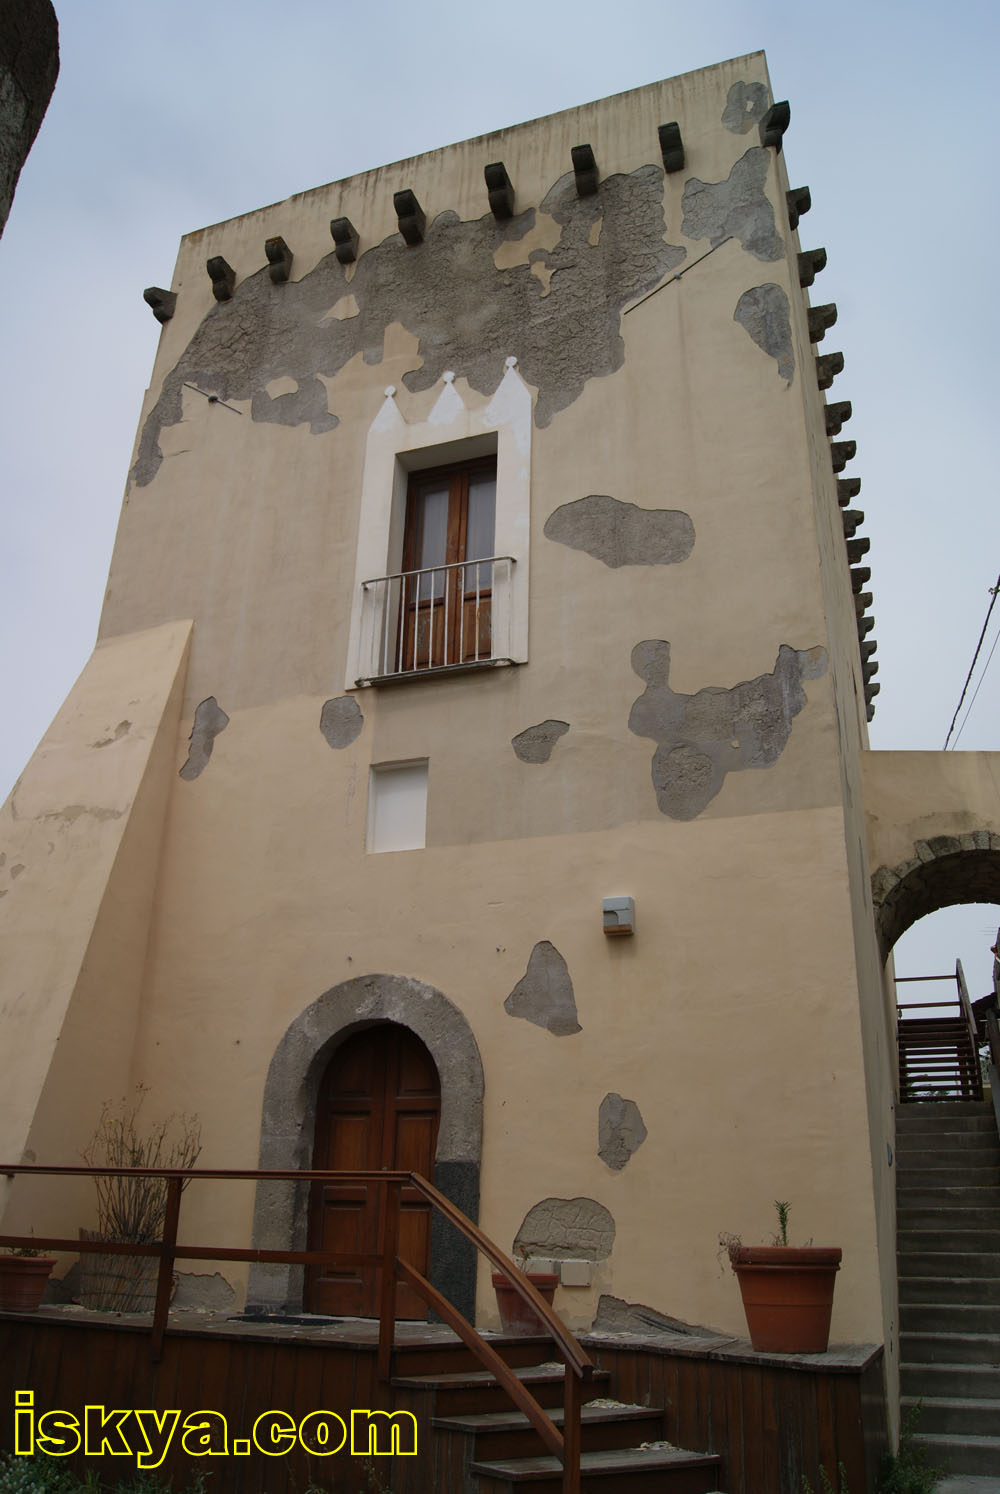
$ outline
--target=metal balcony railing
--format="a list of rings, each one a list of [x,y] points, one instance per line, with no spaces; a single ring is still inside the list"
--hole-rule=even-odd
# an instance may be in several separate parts
[[[493,556],[396,573],[363,582],[362,604],[356,684],[363,685],[437,672],[510,663],[512,574],[515,561],[511,556]]]

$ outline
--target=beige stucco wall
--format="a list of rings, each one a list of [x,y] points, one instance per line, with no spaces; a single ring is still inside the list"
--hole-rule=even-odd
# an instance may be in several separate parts
[[[657,125],[679,119],[689,159],[683,172],[662,179],[667,241],[685,250],[685,272],[618,320],[622,365],[574,386],[574,325],[560,325],[559,269],[533,311],[565,355],[564,406],[531,430],[529,662],[516,668],[353,692],[365,719],[357,740],[334,751],[318,730],[323,702],[344,692],[367,436],[391,385],[403,421],[427,422],[444,384],[411,393],[404,379],[423,359],[414,331],[389,318],[383,340],[322,379],[339,426],[322,432],[256,419],[250,395],[181,389],[179,421],[162,425],[158,468],[147,457],[124,505],[100,636],[109,641],[191,616],[195,623],[160,838],[146,847],[155,893],[141,981],[107,991],[136,1021],[127,1079],[151,1084],[155,1107],[200,1115],[206,1165],[254,1166],[267,1068],[284,1031],[324,990],[358,975],[385,971],[427,982],[460,1008],[481,1051],[486,1082],[480,1221],[507,1248],[528,1208],[546,1197],[591,1197],[612,1211],[618,1234],[592,1289],[562,1289],[559,1304],[573,1323],[590,1322],[599,1290],[695,1322],[741,1332],[737,1287],[716,1258],[720,1230],[768,1238],[775,1197],[792,1201],[792,1235],[845,1247],[833,1338],[888,1343],[893,1322],[891,1181],[881,1163],[891,1126],[884,1013],[860,821],[857,758],[866,741],[848,573],[784,195],[782,158],[765,153],[778,247],[761,259],[732,239],[716,247],[682,233],[686,184],[723,182],[759,139],[719,125],[733,84],[767,85],[760,54],[335,184],[185,238],[174,279],[178,312],[164,329],[143,417],[148,419],[193,336],[230,326],[235,389],[252,318],[280,317],[285,286],[238,288],[262,267],[264,238],[280,233],[294,250],[293,283],[306,279],[330,248],[330,217],[351,216],[367,250],[395,231],[392,191],[411,186],[429,213],[485,214],[484,164],[502,158],[517,186],[518,211],[539,205],[583,140],[592,143],[603,178],[658,165]],[[650,776],[655,742],[629,730],[629,712],[645,688],[629,660],[642,640],[669,641],[671,690],[688,695],[748,683],[739,733],[770,744],[687,821],[661,812]],[[695,548],[681,564],[610,566],[543,533],[552,512],[591,493],[691,516]],[[428,848],[373,857],[364,850],[370,765],[415,757],[429,760]],[[555,944],[573,981],[581,1032],[559,1038],[503,1008],[538,942]],[[234,1243],[249,1238],[252,1195],[221,1187],[186,1196],[185,1235]],[[733,316],[744,291],[773,285],[789,307],[792,380]],[[71,1145],[63,1117],[96,1117],[118,1075],[68,1076],[72,1107],[49,1089],[34,1123],[48,1150]],[[622,1172],[597,1157],[598,1107],[612,1091],[637,1102],[649,1135]],[[198,778],[179,781],[196,706],[213,696],[230,718]],[[549,717],[569,723],[547,764],[519,761],[510,738]],[[601,898],[634,895],[640,924],[633,940],[604,939]],[[494,264],[522,264],[533,246],[559,241],[559,223],[541,211],[528,239],[498,242]],[[782,647],[809,654],[809,672],[773,700],[762,690]],[[237,299],[215,306],[203,263],[220,253],[238,270]],[[481,413],[491,397],[458,362],[453,387],[468,411]],[[303,318],[302,339],[345,310],[339,298]],[[691,733],[710,732],[714,697],[701,696]],[[534,398],[544,395],[526,355],[514,371]],[[773,733],[797,688],[802,696],[780,744]],[[604,222],[586,240],[597,253]]]
[[[893,867],[914,857],[916,845],[940,836],[961,837],[984,831],[1000,835],[1000,754],[965,751],[869,751],[862,760],[865,818],[872,865]],[[991,849],[975,840],[964,849]]]
[[[0,1155],[5,1161],[75,1165],[97,1118],[101,1101],[127,1089],[140,1003],[150,913],[169,788],[191,623],[179,622],[99,645],[0,813],[0,937],[4,952],[0,981],[4,1082],[0,1090]],[[15,1186],[18,1206],[5,1217],[12,1230],[34,1216],[37,1233],[47,1219],[35,1217],[46,1189],[23,1180]],[[62,1210],[44,1206],[42,1215],[62,1217]]]

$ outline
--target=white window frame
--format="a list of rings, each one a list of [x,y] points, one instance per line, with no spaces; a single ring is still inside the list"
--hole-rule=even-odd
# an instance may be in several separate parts
[[[345,686],[347,690],[359,689],[358,668],[362,638],[362,590],[365,582],[401,570],[409,472],[497,454],[497,482],[494,554],[512,557],[508,656],[513,663],[527,662],[529,585],[531,393],[517,371],[515,358],[507,358],[504,377],[486,407],[468,408],[454,384],[454,374],[444,373],[440,393],[425,421],[407,421],[396,401],[396,390],[391,385],[367,436],[359,519],[359,530]]]
[[[372,765],[369,774],[369,794],[366,839],[367,854],[389,854],[426,848],[426,842],[429,766],[428,759],[413,759]],[[403,789],[407,803],[400,799],[402,820],[404,824],[413,818],[413,810],[419,807],[421,821],[419,838],[409,838],[399,833],[399,825],[389,809],[390,797],[387,791],[391,789],[394,779]],[[381,816],[387,817],[380,826]],[[396,834],[390,833],[390,823]]]

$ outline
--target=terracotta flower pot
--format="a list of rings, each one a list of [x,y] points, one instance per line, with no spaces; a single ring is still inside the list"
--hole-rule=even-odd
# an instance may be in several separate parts
[[[504,1332],[514,1336],[527,1336],[544,1334],[548,1331],[533,1308],[523,1301],[505,1275],[493,1272],[492,1279]],[[552,1304],[559,1277],[556,1273],[540,1273],[526,1273],[529,1281],[539,1292],[548,1305]]]
[[[774,1247],[741,1247],[732,1265],[739,1281],[752,1346],[755,1350],[780,1353],[822,1353],[828,1344],[835,1280],[843,1252],[839,1247]]]
[[[55,1257],[0,1255],[0,1310],[16,1312],[32,1312],[39,1306],[50,1274],[56,1263]]]

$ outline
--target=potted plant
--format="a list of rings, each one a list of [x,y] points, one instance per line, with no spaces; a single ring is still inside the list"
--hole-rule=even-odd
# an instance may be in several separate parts
[[[16,1312],[33,1312],[40,1304],[48,1278],[56,1263],[55,1257],[42,1256],[39,1250],[31,1247],[21,1246],[0,1253],[0,1310]]]
[[[494,1271],[492,1278],[502,1325],[504,1332],[512,1336],[530,1336],[547,1334],[547,1329],[535,1310],[523,1300],[504,1273]],[[553,1304],[555,1290],[560,1278],[556,1272],[525,1272],[524,1267],[526,1258],[523,1252],[515,1252],[515,1264],[540,1294],[549,1306]]]
[[[133,1098],[104,1104],[95,1133],[82,1156],[90,1167],[187,1169],[193,1167],[201,1150],[200,1126],[196,1117],[172,1115],[147,1129],[139,1117],[148,1089],[140,1083]],[[97,1196],[98,1230],[80,1229],[80,1238],[118,1243],[151,1244],[162,1239],[168,1190],[162,1178],[96,1174],[94,1180]],[[155,1303],[158,1263],[153,1257],[81,1252],[79,1300],[87,1308],[125,1312],[151,1311]]]
[[[789,1246],[787,1232],[789,1205],[786,1201],[775,1201],[779,1230],[770,1246],[745,1247],[738,1235],[720,1234],[720,1246],[726,1250],[739,1283],[752,1346],[757,1351],[781,1353],[824,1353],[828,1344],[835,1279],[843,1255],[840,1247]]]

